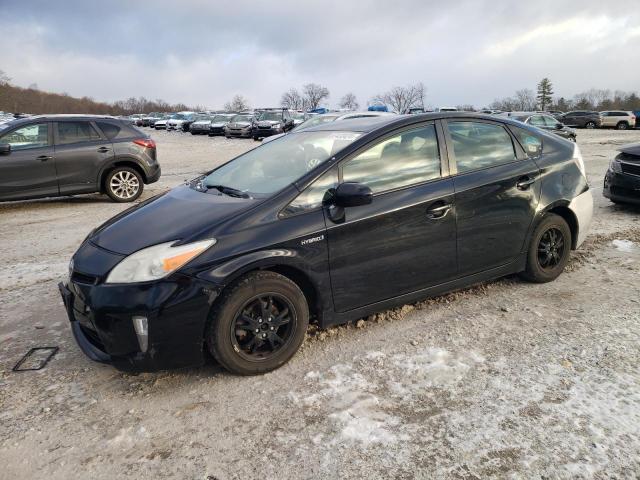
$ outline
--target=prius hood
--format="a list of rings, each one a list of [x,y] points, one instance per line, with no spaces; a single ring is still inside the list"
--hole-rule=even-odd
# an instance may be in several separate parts
[[[202,239],[207,237],[207,231],[211,231],[221,222],[256,205],[259,200],[233,197],[219,193],[215,190],[205,193],[194,190],[185,185],[177,187],[163,195],[124,212],[109,220],[93,233],[90,240],[93,244],[110,251],[125,255],[129,255],[139,250],[150,246],[175,240]]]

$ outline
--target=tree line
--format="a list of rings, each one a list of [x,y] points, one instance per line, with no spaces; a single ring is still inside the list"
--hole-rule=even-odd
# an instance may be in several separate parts
[[[530,111],[541,110],[545,111],[554,110],[564,111],[577,110],[592,110],[596,111],[615,110],[623,110],[627,111],[640,110],[640,97],[636,92],[612,91],[608,89],[602,89],[592,88],[586,91],[576,94],[572,98],[558,97],[553,97],[553,85],[548,78],[544,78],[537,84],[537,93],[530,89],[517,90],[513,96],[497,99],[489,105],[489,108],[505,111]]]

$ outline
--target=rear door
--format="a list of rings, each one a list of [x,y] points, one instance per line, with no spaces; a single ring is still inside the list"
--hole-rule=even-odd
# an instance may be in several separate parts
[[[524,246],[525,238],[535,214],[540,192],[539,169],[533,160],[527,156],[511,133],[501,123],[482,120],[452,119],[446,121],[448,150],[454,172],[455,206],[457,225],[457,246],[458,268],[461,277],[507,264],[517,259]]]
[[[102,165],[114,157],[112,142],[96,129],[92,121],[86,120],[55,121],[54,134],[55,151],[60,190],[61,194],[70,193],[93,192],[99,190],[98,181],[98,173]]]
[[[15,128],[0,135],[0,144],[11,144],[11,152],[0,156],[0,200],[9,200],[54,195],[58,195],[58,186],[51,134],[51,122],[37,122]]]
[[[448,176],[447,166],[442,160],[445,156],[442,137],[438,138],[436,126],[433,122],[386,136],[340,163],[340,182],[358,182],[369,186],[374,194],[372,204],[344,209],[344,219],[335,221],[329,211],[325,210],[329,251],[330,272],[335,310],[342,312],[411,292],[455,278],[457,270],[455,237],[456,233],[455,217],[452,213],[453,183]]]

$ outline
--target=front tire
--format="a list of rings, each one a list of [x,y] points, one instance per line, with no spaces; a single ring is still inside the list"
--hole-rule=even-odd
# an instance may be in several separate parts
[[[525,271],[521,273],[522,277],[530,282],[543,283],[555,280],[563,271],[569,259],[572,242],[572,234],[567,222],[557,214],[547,214],[534,230],[527,255],[527,262]]]
[[[141,175],[135,169],[128,167],[117,167],[108,174],[105,183],[105,191],[112,200],[119,203],[123,203],[135,201],[143,193],[144,185]]]
[[[205,339],[210,352],[219,363],[230,372],[240,375],[253,375],[265,373],[278,368],[290,360],[303,342],[309,321],[309,312],[306,298],[298,286],[286,277],[270,271],[262,271],[249,274],[237,281],[226,291],[212,312]]]
[[[591,121],[585,124],[585,128],[589,129],[593,129],[597,127],[596,126],[595,122]]]

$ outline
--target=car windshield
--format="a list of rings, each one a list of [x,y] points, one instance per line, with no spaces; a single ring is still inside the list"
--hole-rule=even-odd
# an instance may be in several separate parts
[[[216,115],[212,118],[212,122],[228,122],[231,117],[228,115]]]
[[[213,119],[213,116],[205,114],[200,114],[202,115],[197,115],[195,118],[196,121],[209,121]]]
[[[281,112],[269,111],[264,111],[259,114],[258,119],[260,121],[278,121],[282,120],[282,114]]]
[[[296,112],[292,112],[291,115],[292,118],[296,120],[303,120],[305,119],[305,115],[304,113]]]
[[[313,117],[302,123],[297,127],[297,130],[301,130],[304,129],[325,123],[332,122],[336,120],[340,115],[319,115]]]
[[[252,118],[252,116],[250,115],[235,115],[231,120],[231,122],[251,122]]]
[[[223,165],[205,177],[202,182],[206,188],[223,187],[252,195],[263,196],[277,192],[297,180],[305,174],[330,158],[358,138],[361,134],[357,132],[343,131],[294,132],[275,141],[267,143],[246,153]]]

